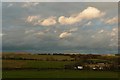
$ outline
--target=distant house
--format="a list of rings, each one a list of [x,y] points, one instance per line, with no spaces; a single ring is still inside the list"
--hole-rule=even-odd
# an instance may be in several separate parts
[[[98,70],[104,70],[110,68],[110,64],[101,63],[98,63],[94,64],[86,64],[85,67],[89,67],[89,69]]]
[[[77,69],[82,70],[83,68],[83,66],[77,66]]]
[[[82,70],[83,68],[83,66],[81,65],[77,65],[79,66],[75,66],[74,69]]]
[[[83,64],[79,62],[74,64],[65,65],[65,69],[69,69],[82,70],[110,70],[114,69],[114,68],[113,64],[104,62],[98,62],[92,63],[94,62],[88,63],[83,63]]]

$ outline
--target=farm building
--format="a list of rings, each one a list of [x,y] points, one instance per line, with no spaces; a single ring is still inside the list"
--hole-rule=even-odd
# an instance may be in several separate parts
[[[111,65],[112,64],[101,63],[97,63],[95,64],[88,64],[84,65],[85,67],[90,69],[97,70],[103,70],[110,69]]]
[[[68,64],[70,65],[65,65],[65,69],[69,69],[82,70],[110,70],[114,69],[114,65],[113,64],[105,63],[95,63],[87,64],[89,63],[82,64],[76,63],[78,64],[70,64],[72,65]]]
[[[76,66],[75,65],[74,69],[83,70],[84,68],[84,66],[80,65]]]

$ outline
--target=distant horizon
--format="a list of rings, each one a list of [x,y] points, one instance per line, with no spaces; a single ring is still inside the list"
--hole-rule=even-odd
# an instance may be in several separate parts
[[[47,53],[53,54],[51,53],[65,53],[69,54],[73,53],[84,54],[118,54],[118,51],[114,50],[115,51],[109,51],[105,50],[107,51],[103,50],[105,51],[99,51],[89,50],[85,50],[71,51],[67,51],[69,50],[63,51],[48,51],[34,50],[2,50],[2,52],[23,52],[35,54],[37,53],[40,54],[38,53],[42,54],[40,53],[46,54],[44,53],[48,54]]]

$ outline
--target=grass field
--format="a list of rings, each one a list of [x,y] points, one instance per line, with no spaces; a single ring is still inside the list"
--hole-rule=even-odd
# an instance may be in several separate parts
[[[2,64],[3,68],[64,68],[64,65],[69,64],[71,64],[75,62],[76,61],[41,61],[27,60],[3,60],[3,66]]]
[[[78,71],[72,70],[44,70],[40,71],[32,70],[33,71],[24,70],[14,71],[16,70],[12,71],[3,71],[3,75],[2,73],[3,78],[118,78],[118,72],[103,71],[82,71],[76,70]]]
[[[10,53],[12,54],[4,54],[4,57],[2,61],[2,69],[3,67],[2,76],[4,78],[118,78],[118,73],[120,74],[120,72],[115,72],[112,69],[111,71],[105,70],[98,71],[90,70],[85,70],[87,69],[81,70],[73,70],[67,69],[66,70],[65,65],[72,65],[79,62],[81,65],[83,57],[82,59],[82,56],[79,60],[75,59],[76,61],[73,60],[74,58],[70,56],[66,55],[46,55],[30,54],[14,54]],[[95,59],[90,58],[89,61],[99,62],[104,61],[102,62],[106,62],[107,59],[107,62],[111,61],[109,62],[115,61],[111,59],[109,60],[107,57],[105,61],[103,58],[104,57],[100,57],[101,60],[98,59],[100,58],[95,58]],[[87,58],[89,58],[88,55]],[[114,57],[112,58],[114,59]]]

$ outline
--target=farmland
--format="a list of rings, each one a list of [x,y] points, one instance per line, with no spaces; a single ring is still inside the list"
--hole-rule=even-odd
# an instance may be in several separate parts
[[[40,61],[26,60],[3,60],[3,68],[59,68],[63,69],[65,64],[70,64],[75,62],[73,61]]]
[[[89,55],[73,54],[74,55],[66,54],[53,54],[55,55],[47,54],[37,54],[19,53],[4,53],[2,57],[3,58],[2,63],[3,74],[2,75],[3,78],[118,78],[118,71],[120,70],[116,70],[116,62],[120,62],[118,60],[119,56],[111,56],[93,55]],[[111,66],[108,67],[110,67],[109,71],[108,69],[102,70],[93,70],[86,68],[85,70],[81,70],[73,69],[80,64],[85,65],[96,65],[98,63],[103,63],[108,66],[110,63],[110,65],[113,64],[111,69]]]

